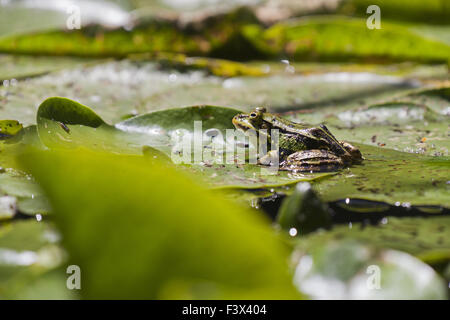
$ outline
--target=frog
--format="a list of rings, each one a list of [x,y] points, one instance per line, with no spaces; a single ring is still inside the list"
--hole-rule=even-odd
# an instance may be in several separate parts
[[[360,164],[363,160],[363,156],[358,148],[345,141],[338,141],[328,128],[323,124],[315,125],[311,125],[304,123],[297,123],[283,118],[275,114],[267,112],[266,108],[262,107],[258,107],[248,113],[241,113],[234,116],[232,122],[235,128],[248,133],[250,131],[267,138],[267,143],[270,147],[271,140],[270,133],[272,129],[278,129],[279,135],[278,150],[273,150],[260,157],[258,163],[264,165],[273,165],[274,161],[274,157],[278,157],[279,169],[281,170],[299,172],[312,172],[335,171],[354,164]]]

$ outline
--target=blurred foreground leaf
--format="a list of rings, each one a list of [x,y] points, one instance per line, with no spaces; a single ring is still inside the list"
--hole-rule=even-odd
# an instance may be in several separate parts
[[[18,221],[12,224],[5,224],[0,227],[0,298],[5,299],[64,299],[69,298],[73,295],[66,287],[65,277],[61,277],[58,281],[50,285],[47,279],[49,274],[55,271],[65,260],[65,256],[58,244],[60,237],[53,227],[44,222],[38,222],[34,220]],[[43,285],[36,287],[34,283],[39,282]]]
[[[63,243],[69,252],[71,263],[81,266],[83,281],[82,293],[84,298],[148,298],[189,296],[195,298],[298,298],[298,294],[293,290],[287,268],[287,254],[280,241],[275,238],[268,223],[254,213],[242,210],[199,187],[169,167],[156,163],[149,165],[148,161],[139,157],[104,154],[79,149],[75,151],[33,153],[24,155],[20,160],[36,177],[46,192],[54,209],[56,223],[63,235]],[[179,290],[171,290],[168,297],[164,288],[178,283],[191,283],[188,287],[175,285]]]

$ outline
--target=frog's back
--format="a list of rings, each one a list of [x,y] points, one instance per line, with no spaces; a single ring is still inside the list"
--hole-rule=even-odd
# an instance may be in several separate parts
[[[282,118],[273,114],[268,113],[264,113],[263,116],[263,120],[268,122],[272,124],[272,128],[281,130],[282,131],[292,133],[300,133],[304,132],[302,130],[310,128],[311,126],[306,124],[296,123]]]

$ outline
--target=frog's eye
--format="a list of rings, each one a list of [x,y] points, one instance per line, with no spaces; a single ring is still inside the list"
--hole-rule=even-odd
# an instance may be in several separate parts
[[[257,117],[257,113],[256,112],[252,112],[251,114],[250,112],[250,117],[255,118]]]

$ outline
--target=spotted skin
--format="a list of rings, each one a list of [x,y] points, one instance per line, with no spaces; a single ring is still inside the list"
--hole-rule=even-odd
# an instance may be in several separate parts
[[[346,142],[338,141],[325,125],[313,126],[302,123],[296,123],[282,118],[273,114],[267,113],[265,108],[258,108],[247,114],[239,114],[234,117],[232,122],[236,128],[245,131],[251,130],[260,135],[263,134],[267,136],[267,140],[269,147],[271,141],[270,130],[275,129],[279,130],[279,151],[280,169],[300,172],[307,171],[317,172],[326,171],[333,171],[355,163],[360,163],[363,159],[359,149]],[[264,155],[262,164],[270,163]]]

